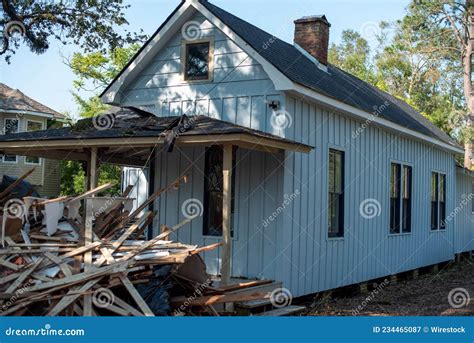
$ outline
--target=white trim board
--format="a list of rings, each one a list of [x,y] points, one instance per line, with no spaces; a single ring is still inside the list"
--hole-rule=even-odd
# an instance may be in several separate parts
[[[313,99],[317,103],[324,105],[332,109],[334,109],[364,121],[368,120],[380,127],[394,131],[410,138],[434,145],[454,153],[464,154],[464,149],[458,148],[431,137],[407,128],[380,117],[375,116],[372,114],[319,93],[303,86],[297,84],[293,84],[293,89],[291,90],[297,93],[292,95],[298,96],[302,95],[307,98]]]

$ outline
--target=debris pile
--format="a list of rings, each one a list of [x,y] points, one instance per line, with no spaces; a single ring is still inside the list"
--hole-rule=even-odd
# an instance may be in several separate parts
[[[14,197],[16,186],[29,175],[31,170],[0,193],[0,204],[3,208],[1,221],[2,229],[0,256],[0,315],[71,316],[119,315],[124,316],[184,315],[217,315],[228,312],[221,304],[241,300],[264,299],[268,294],[249,292],[237,295],[229,293],[236,289],[244,289],[264,281],[254,281],[243,284],[218,288],[206,271],[206,266],[198,253],[218,248],[222,243],[204,247],[184,244],[169,240],[170,235],[194,219],[189,218],[172,227],[161,225],[161,233],[150,240],[146,240],[145,234],[157,214],[147,210],[150,204],[165,192],[171,192],[187,181],[187,176],[181,176],[167,187],[157,191],[136,209],[132,211],[132,201],[129,196],[133,187],[129,187],[118,197],[100,197],[99,194],[110,188],[111,184],[102,185],[77,196],[46,199],[29,195],[19,199]]]

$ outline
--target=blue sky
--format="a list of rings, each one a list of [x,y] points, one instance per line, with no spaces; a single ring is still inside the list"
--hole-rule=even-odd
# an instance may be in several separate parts
[[[215,4],[240,17],[262,28],[280,38],[289,42],[293,41],[293,21],[303,16],[318,14],[325,14],[331,24],[330,43],[338,43],[343,29],[353,29],[367,35],[369,39],[375,23],[382,21],[393,21],[402,18],[409,0],[351,0],[210,0]],[[70,93],[72,86],[73,76],[69,69],[63,62],[65,57],[70,56],[75,50],[74,46],[63,46],[51,41],[51,48],[44,54],[39,56],[32,53],[24,46],[13,56],[11,65],[6,65],[4,61],[0,61],[0,80],[13,88],[18,88],[31,97],[56,110],[62,112],[76,113],[76,106]],[[135,30],[143,29],[146,34],[151,35],[178,4],[180,0],[125,0],[131,7],[126,12],[126,17],[130,23],[129,30]]]

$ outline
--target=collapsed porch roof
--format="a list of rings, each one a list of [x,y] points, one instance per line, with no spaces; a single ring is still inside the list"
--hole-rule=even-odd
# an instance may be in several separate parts
[[[90,148],[98,148],[100,160],[105,163],[138,166],[144,166],[152,148],[169,144],[170,134],[176,138],[174,143],[178,146],[187,146],[225,144],[230,144],[252,150],[261,150],[269,152],[290,151],[305,153],[309,153],[313,147],[260,131],[204,116],[186,117],[158,117],[150,113],[134,108],[119,108],[114,112],[110,112],[94,118],[81,120],[72,127],[68,127],[0,136],[0,153],[11,154],[58,159],[88,161]]]

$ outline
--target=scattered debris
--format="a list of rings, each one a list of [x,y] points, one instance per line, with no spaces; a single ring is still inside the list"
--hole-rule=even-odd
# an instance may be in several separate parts
[[[187,315],[220,315],[224,310],[223,303],[268,298],[268,293],[249,292],[240,294],[232,294],[236,291],[264,281],[256,281],[219,288],[213,286],[214,282],[206,272],[206,267],[199,254],[220,247],[222,243],[201,247],[170,241],[169,236],[190,222],[194,218],[187,219],[173,227],[162,226],[162,232],[151,240],[146,240],[145,232],[153,221],[156,213],[143,211],[164,192],[171,192],[187,181],[187,176],[181,176],[167,187],[154,193],[136,211],[131,211],[130,187],[119,197],[100,197],[99,194],[110,188],[111,184],[102,185],[75,197],[61,197],[54,199],[45,199],[28,194],[15,202],[16,209],[11,208],[13,183],[0,194],[3,217],[2,224],[2,247],[0,251],[0,315],[71,316],[102,316],[118,315],[122,316]],[[28,173],[17,180],[24,180]]]

